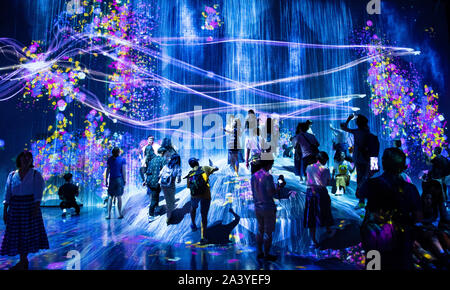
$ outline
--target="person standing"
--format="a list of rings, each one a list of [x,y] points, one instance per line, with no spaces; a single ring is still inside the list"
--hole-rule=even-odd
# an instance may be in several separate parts
[[[159,182],[160,176],[161,171],[165,164],[165,158],[163,157],[166,151],[165,147],[160,147],[158,150],[158,155],[154,156],[151,160],[147,168],[145,185],[147,186],[147,193],[149,196],[151,201],[149,207],[149,222],[153,221],[155,218],[155,211],[158,206],[159,202],[159,195],[161,191],[161,186]]]
[[[297,138],[297,141],[301,147],[303,171],[306,175],[306,169],[308,165],[316,163],[317,159],[317,154],[320,150],[318,148],[320,145],[316,138],[313,134],[307,132],[310,128],[312,122],[310,121],[309,123],[305,123],[301,127],[301,131]]]
[[[333,224],[333,217],[331,211],[331,200],[327,190],[327,186],[331,185],[331,179],[330,170],[325,166],[329,159],[329,158],[326,152],[321,151],[317,155],[318,161],[314,164],[308,166],[306,170],[307,176],[307,186],[308,186],[306,194],[304,216],[304,227],[309,228],[313,243],[315,247],[318,247],[318,243],[316,237],[316,229],[317,225],[326,227],[328,235],[332,233],[331,227]]]
[[[447,184],[449,180],[450,170],[450,162],[447,158],[442,155],[442,147],[435,147],[433,151],[434,157],[430,162],[432,166],[429,172],[429,176],[430,178],[438,180],[442,186],[444,195],[444,203],[447,203],[448,198],[447,193]]]
[[[79,194],[79,190],[78,186],[72,183],[72,179],[73,175],[70,173],[66,173],[63,178],[67,182],[61,186],[58,191],[58,194],[61,200],[60,207],[63,211],[62,217],[66,217],[66,209],[69,209],[73,207],[75,209],[76,215],[80,215],[80,208],[76,201],[76,196],[80,195]]]
[[[200,166],[197,158],[190,158],[188,162],[192,169],[185,178],[187,179],[187,186],[190,190],[191,196],[191,210],[190,212],[192,225],[191,226],[192,231],[197,231],[198,229],[195,222],[196,216],[196,211],[200,203],[201,221],[201,237],[200,244],[205,244],[208,242],[205,238],[205,231],[207,227],[207,219],[211,201],[211,194],[209,182],[209,176],[213,173],[218,170],[218,167],[204,166]]]
[[[291,140],[293,147],[295,151],[294,156],[294,173],[300,177],[300,182],[303,182],[303,177],[305,174],[303,170],[303,166],[302,161],[303,157],[300,144],[298,141],[300,133],[302,132],[302,126],[305,126],[305,123],[298,123],[297,127],[296,128],[295,136],[291,138]]]
[[[354,138],[354,144],[352,160],[355,165],[357,177],[357,182],[356,195],[359,200],[359,202],[356,208],[364,208],[364,198],[363,200],[359,193],[361,187],[366,180],[370,177],[370,155],[366,152],[369,145],[371,135],[368,124],[368,120],[365,116],[358,114],[359,115],[352,114],[347,118],[346,122],[341,124],[341,129],[347,132],[352,134]],[[357,129],[352,129],[348,128],[348,123],[356,117]]]
[[[9,174],[6,181],[3,218],[6,227],[0,251],[0,255],[4,255],[13,256],[20,255],[20,261],[10,269],[19,270],[27,270],[29,265],[28,258],[28,254],[37,252],[42,249],[49,249],[49,245],[40,207],[42,197],[44,188],[44,180],[41,174],[37,170],[33,169],[33,154],[27,150],[18,155],[16,162],[17,169]]]
[[[153,145],[154,143],[154,136],[150,135],[147,140],[147,144],[142,148],[142,151],[140,155],[141,165],[139,173],[144,184],[145,182],[145,173],[147,169],[148,164],[152,158],[156,155],[154,151]]]
[[[383,174],[375,178],[371,178],[361,186],[360,193],[361,197],[367,199],[366,211],[363,222],[361,226],[361,232],[362,244],[365,251],[374,250],[378,250],[381,255],[381,270],[413,270],[413,257],[412,257],[414,237],[414,226],[418,223],[422,221],[422,210],[420,196],[416,186],[405,181],[401,176],[406,167],[406,156],[399,148],[388,148],[383,152],[382,160]]]
[[[285,185],[284,179],[281,184],[275,185],[273,177],[269,172],[273,166],[274,160],[261,160],[260,163],[261,168],[251,176],[251,187],[255,208],[255,213],[257,221],[257,234],[256,238],[258,251],[257,258],[260,259],[264,258],[264,259],[273,261],[278,258],[270,253],[272,242],[272,236],[275,229],[276,219],[276,206],[273,199]]]
[[[120,148],[114,147],[112,151],[112,156],[108,158],[107,163],[107,167],[105,177],[105,184],[108,188],[108,214],[106,219],[110,219],[111,215],[111,211],[113,200],[114,198],[117,202],[117,204],[119,215],[119,219],[123,219],[122,208],[122,200],[121,198],[124,192],[124,187],[126,183],[126,160],[120,156],[121,152]]]
[[[232,116],[230,118],[230,124],[225,127],[224,132],[229,135],[227,144],[228,150],[228,163],[237,176],[239,172],[239,166],[241,150],[241,137],[242,131],[240,119]]]
[[[181,167],[181,160],[179,154],[174,154],[166,165],[165,164],[160,173],[160,183],[162,191],[164,195],[164,198],[166,202],[167,210],[167,223],[169,226],[172,213],[175,207],[175,192],[176,190],[175,181],[180,184],[181,180],[181,176],[182,172]]]

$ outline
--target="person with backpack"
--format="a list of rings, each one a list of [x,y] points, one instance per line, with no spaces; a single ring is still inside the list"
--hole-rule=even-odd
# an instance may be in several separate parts
[[[63,211],[63,215],[62,213],[63,219],[66,215],[66,210],[72,208],[72,207],[75,209],[76,215],[80,215],[80,208],[76,201],[76,196],[80,195],[79,194],[79,190],[78,186],[72,183],[72,179],[73,175],[70,173],[66,173],[63,178],[67,182],[61,186],[58,191],[58,194],[61,200],[60,207]]]
[[[20,261],[10,270],[28,270],[29,263],[28,258],[28,253],[35,253],[42,249],[49,249],[49,244],[40,208],[44,187],[44,180],[41,174],[37,170],[33,169],[33,157],[32,153],[28,151],[24,151],[17,156],[16,163],[18,170],[13,171],[8,175],[5,188],[3,220],[6,226],[0,251],[0,255],[4,255],[13,256],[20,255]]]
[[[207,243],[207,241],[204,234],[207,227],[207,218],[211,201],[211,194],[209,182],[209,176],[216,171],[219,170],[218,167],[204,166],[200,166],[197,158],[190,158],[188,162],[192,169],[185,178],[187,179],[187,186],[190,190],[191,196],[191,210],[190,212],[192,224],[191,227],[192,231],[197,231],[198,229],[195,222],[196,216],[196,211],[200,203],[201,221],[201,238],[200,243],[203,244]]]
[[[368,119],[364,116],[360,114],[356,115],[352,114],[347,118],[346,122],[341,124],[341,128],[342,130],[352,134],[354,138],[354,143],[352,160],[355,165],[357,176],[357,184],[356,195],[359,200],[359,204],[355,207],[358,209],[365,206],[364,200],[359,193],[361,187],[366,180],[378,170],[378,165],[379,143],[378,138],[370,132],[368,124]],[[351,129],[347,127],[349,123],[352,119],[356,118],[357,129]],[[371,170],[371,164],[373,165]]]
[[[167,220],[166,222],[169,226],[172,213],[175,207],[175,189],[176,191],[175,181],[180,184],[181,180],[181,172],[182,174],[181,165],[181,160],[179,154],[172,154],[171,158],[167,164],[163,167],[160,173],[160,180],[159,180],[162,192],[163,192],[166,203],[167,211]]]

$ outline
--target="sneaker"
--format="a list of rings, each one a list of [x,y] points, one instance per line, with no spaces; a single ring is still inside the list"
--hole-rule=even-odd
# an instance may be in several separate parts
[[[197,231],[198,229],[196,225],[191,225],[191,228],[193,232]]]
[[[265,260],[270,261],[276,261],[278,257],[277,256],[268,254],[269,255],[265,255],[264,258]]]
[[[148,219],[149,222],[153,222],[156,218],[155,216],[149,216]]]
[[[117,218],[119,219],[123,219],[125,217],[122,215]]]

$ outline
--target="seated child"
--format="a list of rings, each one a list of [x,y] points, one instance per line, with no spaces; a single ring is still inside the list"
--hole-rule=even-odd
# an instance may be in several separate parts
[[[345,193],[346,192],[346,188],[350,183],[350,176],[348,172],[349,171],[347,165],[343,164],[340,164],[338,168],[338,173],[335,178],[336,182],[336,186],[337,192],[336,190],[336,195],[341,195]]]

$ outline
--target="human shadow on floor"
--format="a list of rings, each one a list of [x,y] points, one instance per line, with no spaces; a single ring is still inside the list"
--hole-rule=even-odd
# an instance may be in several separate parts
[[[208,227],[205,232],[205,237],[209,244],[227,244],[231,243],[229,237],[233,229],[238,225],[240,220],[240,216],[235,213],[230,206],[229,212],[234,216],[234,220],[227,224],[222,224],[223,220],[216,221],[216,222]]]
[[[191,201],[189,201],[181,208],[177,208],[174,210],[173,211],[169,222],[171,223],[169,224],[179,224],[184,218],[184,216],[190,212],[191,205]]]

